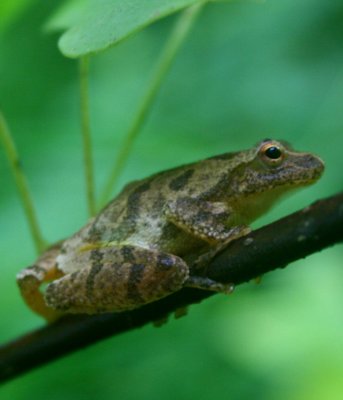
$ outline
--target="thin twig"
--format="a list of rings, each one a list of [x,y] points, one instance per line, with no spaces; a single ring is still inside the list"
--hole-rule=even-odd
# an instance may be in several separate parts
[[[96,214],[94,175],[94,171],[92,153],[92,149],[90,125],[89,96],[89,56],[80,57],[79,66],[80,96],[80,98],[81,129],[83,146],[84,166],[86,188],[86,195],[88,206],[89,215],[92,216]]]
[[[100,200],[100,206],[104,205],[109,199],[128,158],[136,138],[142,127],[151,109],[153,103],[160,88],[162,83],[166,76],[181,46],[184,42],[200,11],[205,3],[200,3],[189,8],[182,12],[175,25],[163,49],[145,93],[139,105],[138,110],[134,117],[131,125],[122,143],[116,160],[112,168]]]
[[[47,247],[47,243],[43,238],[37,217],[26,176],[23,170],[17,150],[11,133],[4,117],[0,111],[0,140],[2,142],[16,185],[19,195],[30,230],[37,253],[40,254]]]
[[[208,265],[207,274],[210,278],[225,282],[232,282],[237,285],[250,280],[275,269],[284,267],[291,262],[343,241],[343,192],[329,198],[319,201],[308,207],[253,232],[247,236],[233,242]],[[1,347],[0,352],[0,382],[8,380],[37,367],[103,339],[144,325],[153,321],[157,321],[175,310],[200,301],[213,294],[209,292],[186,288],[166,298],[130,312],[92,316],[70,316],[62,319],[53,324],[45,326]]]

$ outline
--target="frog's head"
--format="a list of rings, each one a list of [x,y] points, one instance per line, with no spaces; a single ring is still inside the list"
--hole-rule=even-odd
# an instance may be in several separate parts
[[[297,152],[286,142],[267,139],[257,145],[254,149],[250,150],[245,153],[245,161],[238,166],[234,175],[233,182],[233,195],[237,200],[236,206],[250,210],[253,215],[249,215],[249,220],[254,219],[268,209],[283,195],[295,189],[306,186],[315,182],[319,179],[324,169],[324,162],[318,157],[310,153]]]

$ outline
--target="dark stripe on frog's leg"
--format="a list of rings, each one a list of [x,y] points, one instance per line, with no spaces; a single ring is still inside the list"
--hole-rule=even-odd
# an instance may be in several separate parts
[[[120,248],[120,253],[122,257],[124,262],[129,262],[134,263],[136,259],[135,255],[134,254],[134,246],[125,245]]]
[[[143,303],[144,303],[143,297],[140,293],[139,289],[139,285],[141,282],[143,278],[145,267],[143,264],[132,264],[129,275],[127,285],[127,297],[131,300],[138,304]]]
[[[100,250],[92,250],[90,255],[91,265],[92,267],[87,277],[86,282],[86,292],[88,297],[92,297],[94,290],[95,279],[97,275],[101,270],[103,266],[102,259],[103,261],[103,252]]]
[[[194,169],[186,169],[185,171],[170,181],[169,186],[170,189],[174,191],[177,191],[183,189],[188,183],[190,179],[194,173]]]

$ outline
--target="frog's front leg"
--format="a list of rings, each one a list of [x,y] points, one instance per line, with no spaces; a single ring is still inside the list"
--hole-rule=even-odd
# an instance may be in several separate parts
[[[45,298],[47,304],[55,309],[70,313],[85,313],[92,314],[104,312],[115,312],[133,309],[164,297],[182,288],[189,275],[188,265],[179,257],[165,253],[130,245],[98,247],[91,250],[83,251],[75,255],[75,260],[70,259],[70,263],[80,263],[84,265],[80,270],[64,276],[48,285],[46,289]]]
[[[214,246],[222,243],[226,244],[231,241],[247,234],[250,232],[250,228],[242,224],[238,224],[235,220],[235,216],[231,209],[224,202],[213,202],[190,198],[180,198],[175,201],[168,203],[165,208],[165,214],[167,219],[183,230],[194,236],[203,240]]]
[[[180,198],[175,201],[168,203],[165,209],[165,213],[168,220],[191,235],[203,240],[211,245],[210,250],[199,257],[192,266],[192,270],[203,269],[216,254],[228,245],[231,241],[248,234],[251,230],[248,226],[241,224],[237,224],[236,217],[232,210],[224,202],[213,202],[190,198]],[[206,281],[203,286],[206,287]],[[214,291],[216,286],[214,285]]]

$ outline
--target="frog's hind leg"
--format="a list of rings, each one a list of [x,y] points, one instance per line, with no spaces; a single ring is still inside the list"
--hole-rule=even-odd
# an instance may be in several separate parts
[[[46,286],[45,299],[48,305],[58,310],[69,313],[82,313],[95,314],[105,312],[119,312],[134,309],[146,304],[164,297],[182,288],[184,281],[188,278],[189,270],[185,262],[179,257],[170,254],[131,245],[109,246],[86,250],[77,256],[82,258],[84,267],[55,281]]]
[[[17,274],[17,282],[21,292],[21,294],[28,306],[35,312],[39,314],[50,322],[54,321],[61,316],[61,313],[47,306],[40,290],[41,285],[46,282],[49,282],[62,276],[61,272],[57,270],[55,260],[60,251],[60,242],[43,253],[33,265],[24,269]]]

